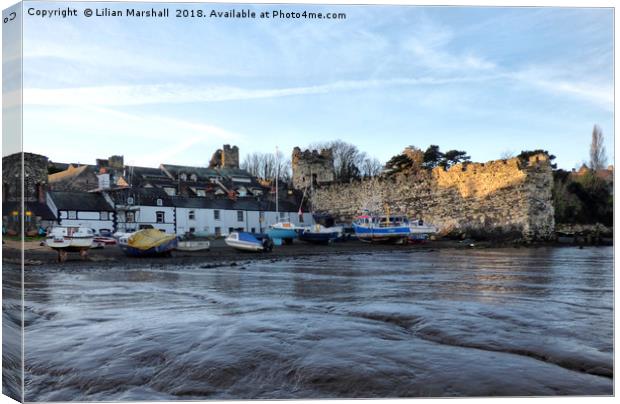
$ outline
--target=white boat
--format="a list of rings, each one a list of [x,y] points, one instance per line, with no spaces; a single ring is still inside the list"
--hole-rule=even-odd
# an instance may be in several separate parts
[[[433,224],[426,223],[422,220],[413,220],[415,221],[410,221],[409,226],[410,234],[414,235],[415,234],[427,234],[425,235],[437,233],[438,230],[436,226],[432,225]]]
[[[267,235],[244,232],[231,232],[227,238],[226,236],[225,243],[229,246],[238,250],[245,251],[259,252],[270,251],[273,249],[273,241]]]
[[[210,242],[205,240],[184,240],[178,242],[176,249],[180,251],[188,251],[188,252],[210,250]]]
[[[46,245],[51,248],[56,249],[61,249],[69,251],[77,251],[89,249],[93,245],[94,237],[94,233],[92,229],[83,227],[69,227],[59,226],[51,229],[46,238]]]

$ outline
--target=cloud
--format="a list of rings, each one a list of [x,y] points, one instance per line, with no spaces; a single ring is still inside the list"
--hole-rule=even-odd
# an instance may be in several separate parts
[[[475,54],[470,50],[463,52],[457,52],[450,50],[450,46],[453,41],[454,35],[452,31],[447,27],[435,23],[428,19],[423,19],[416,27],[407,39],[403,42],[402,46],[407,53],[408,51],[412,63],[429,69],[438,70],[444,73],[455,71],[472,71],[491,70],[496,68],[496,64],[482,57]]]
[[[212,86],[192,86],[173,84],[86,87],[53,89],[31,88],[24,90],[24,104],[29,105],[52,106],[121,106],[152,104],[181,103],[214,102],[283,97],[289,96],[321,94],[336,92],[354,91],[392,86],[444,85],[457,83],[485,81],[496,78],[496,76],[485,76],[473,77],[459,76],[461,77],[437,78],[429,77],[339,81],[309,86],[255,89],[220,85]]]
[[[566,95],[596,104],[610,111],[613,111],[614,105],[614,99],[613,88],[611,84],[606,84],[601,80],[593,80],[587,81],[577,79],[571,76],[570,72],[565,69],[549,69],[532,67],[507,75],[521,82],[535,87],[552,94],[559,95]]]
[[[197,164],[203,164],[206,157],[202,150],[214,150],[223,143],[244,141],[243,135],[212,124],[174,118],[148,113],[130,113],[102,107],[73,106],[58,108],[43,108],[33,107],[24,109],[24,133],[28,134],[24,140],[24,148],[28,151],[47,155],[56,160],[75,162],[94,161],[95,158],[118,153],[120,148],[128,153],[127,162],[137,165],[155,166],[166,161],[185,161],[189,159]],[[50,133],[63,134],[49,137]],[[58,136],[62,136],[62,142],[58,141]]]

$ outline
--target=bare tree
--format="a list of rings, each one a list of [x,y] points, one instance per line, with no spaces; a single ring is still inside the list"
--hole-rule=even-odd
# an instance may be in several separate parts
[[[511,159],[512,158],[516,155],[514,151],[510,150],[504,150],[500,155],[500,159],[505,160]]]
[[[281,152],[276,153],[278,154],[268,153],[252,153],[247,155],[241,164],[241,168],[247,171],[252,175],[259,178],[267,180],[273,180],[279,172],[279,180],[285,182],[290,182],[291,176],[291,164],[290,160],[284,158]]]
[[[347,182],[352,179],[357,178],[367,173],[363,166],[369,158],[366,153],[360,151],[355,145],[339,140],[334,141],[320,142],[309,145],[309,149],[331,149],[334,159],[334,172],[336,180],[343,182]],[[373,168],[369,171],[375,172],[377,170],[372,167],[376,162],[371,162],[367,168]]]
[[[361,174],[364,177],[368,177],[370,178],[378,176],[382,173],[384,167],[378,159],[370,157],[366,157],[363,161],[360,168]]]
[[[605,168],[607,164],[607,160],[606,153],[604,145],[604,139],[603,134],[601,128],[596,124],[593,129],[590,150],[590,168],[593,170],[597,170]]]

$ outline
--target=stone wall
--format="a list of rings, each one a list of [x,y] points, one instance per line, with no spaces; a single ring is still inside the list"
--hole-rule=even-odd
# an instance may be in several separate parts
[[[431,171],[422,169],[414,173],[401,173],[388,177],[380,177],[348,184],[334,184],[316,189],[312,199],[315,211],[331,214],[342,221],[350,221],[365,210],[373,212],[385,212],[388,207],[392,214],[406,214],[411,219],[423,219],[437,226],[442,234],[467,234],[475,236],[521,238],[528,240],[543,240],[552,238],[554,230],[554,211],[551,192],[553,183],[552,171],[547,155],[542,154],[531,157],[526,163],[517,158],[479,163],[458,164],[447,170],[436,168]]]
[[[45,193],[48,175],[47,171],[48,161],[47,157],[41,155],[30,153],[15,153],[11,155],[3,157],[3,201],[12,202],[20,202],[22,198],[21,187],[23,178],[24,186],[24,201],[45,203]],[[23,177],[22,174],[22,154],[23,154]]]
[[[218,149],[212,156],[210,162],[209,167],[214,168],[228,168],[239,169],[239,150],[238,146],[231,146],[227,144],[223,146],[223,149]]]
[[[312,181],[315,184],[330,183],[334,181],[334,159],[331,149],[324,149],[319,151],[315,150],[306,150],[302,152],[299,147],[295,147],[293,151],[291,160],[293,179],[293,185],[295,189],[304,189],[310,186]]]

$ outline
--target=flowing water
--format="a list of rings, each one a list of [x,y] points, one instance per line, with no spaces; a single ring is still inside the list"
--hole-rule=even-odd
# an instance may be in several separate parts
[[[377,397],[613,394],[613,248],[539,248],[527,249],[404,251],[339,255],[278,261],[261,261],[211,268],[167,266],[140,269],[114,268],[27,268],[25,320],[26,400],[118,400],[361,397]]]

